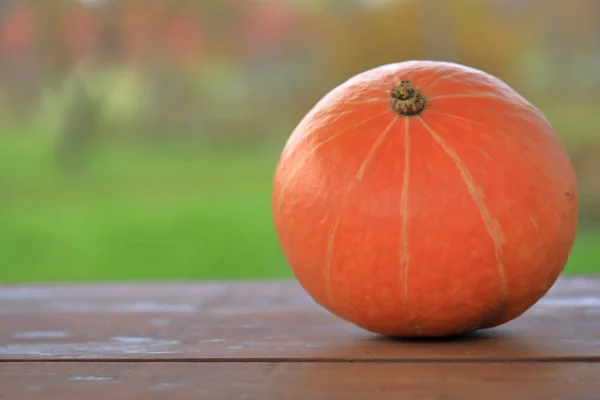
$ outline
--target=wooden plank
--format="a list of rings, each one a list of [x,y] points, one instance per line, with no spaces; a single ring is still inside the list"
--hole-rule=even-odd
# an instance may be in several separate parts
[[[0,363],[0,399],[34,399],[135,399],[229,399],[263,400],[278,399],[294,400],[299,399],[394,399],[405,398],[428,399],[522,399],[533,400],[564,399],[597,399],[600,388],[600,364],[580,363],[517,363],[513,364],[449,363],[283,363],[279,364],[259,363],[69,363]]]
[[[600,361],[600,278],[580,277],[560,280],[547,296],[525,315],[504,326],[458,340],[436,341],[395,341],[365,332],[329,314],[311,300],[297,284],[288,282],[195,284],[5,287],[0,290],[0,361],[68,359],[109,360],[180,359],[209,361],[222,359],[241,360],[355,360],[551,360]]]

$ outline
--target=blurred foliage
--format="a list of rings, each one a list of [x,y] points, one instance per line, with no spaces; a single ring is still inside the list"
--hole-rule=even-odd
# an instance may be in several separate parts
[[[289,276],[270,225],[270,186],[277,155],[296,123],[328,90],[355,74],[381,64],[416,59],[453,60],[492,73],[509,83],[546,113],[571,154],[580,181],[582,234],[568,270],[575,272],[598,270],[600,218],[600,64],[600,2],[593,0],[290,0],[205,0],[201,1],[135,0],[0,0],[0,279],[95,279]]]

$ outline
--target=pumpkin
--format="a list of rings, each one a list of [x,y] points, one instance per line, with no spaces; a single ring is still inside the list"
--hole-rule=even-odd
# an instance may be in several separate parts
[[[276,233],[284,255],[301,286],[321,305],[332,313],[370,332],[399,337],[436,337],[456,335],[501,325],[523,314],[541,298],[557,280],[568,259],[577,229],[578,211],[576,177],[567,153],[547,119],[538,109],[501,80],[482,71],[454,63],[427,61],[410,61],[381,66],[359,74],[332,90],[304,117],[288,139],[274,174],[272,210]]]

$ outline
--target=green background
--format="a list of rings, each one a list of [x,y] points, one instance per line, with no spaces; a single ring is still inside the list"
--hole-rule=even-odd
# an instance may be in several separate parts
[[[187,143],[151,145],[99,144],[90,155],[90,164],[84,176],[67,176],[60,174],[52,160],[54,147],[52,140],[41,140],[39,136],[15,135],[0,141],[0,192],[2,196],[0,211],[0,280],[5,282],[146,279],[243,279],[292,277],[291,273],[282,255],[274,233],[270,208],[272,177],[278,155],[261,152],[210,149]],[[565,272],[570,273],[600,272],[596,262],[600,257],[600,230],[582,227]]]

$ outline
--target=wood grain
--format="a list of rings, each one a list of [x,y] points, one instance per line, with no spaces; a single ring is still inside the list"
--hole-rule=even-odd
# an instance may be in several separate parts
[[[220,400],[231,399],[258,400],[283,399],[287,400],[306,399],[314,400],[325,399],[338,400],[357,399],[473,399],[506,400],[597,399],[600,388],[600,364],[578,363],[515,363],[508,366],[503,363],[490,364],[470,363],[453,364],[447,363],[383,363],[379,364],[351,363],[250,363],[88,363],[71,362],[67,363],[0,363],[0,398],[25,400],[34,399],[147,399],[203,399]]]
[[[550,293],[525,315],[501,327],[456,340],[434,341],[395,341],[363,331],[331,315],[314,303],[298,285],[292,282],[244,283],[41,286],[29,287],[9,286],[0,288],[0,361],[37,360],[104,360],[299,361],[380,360],[394,361],[501,360],[526,361],[600,361],[600,277],[579,277],[559,280]]]

